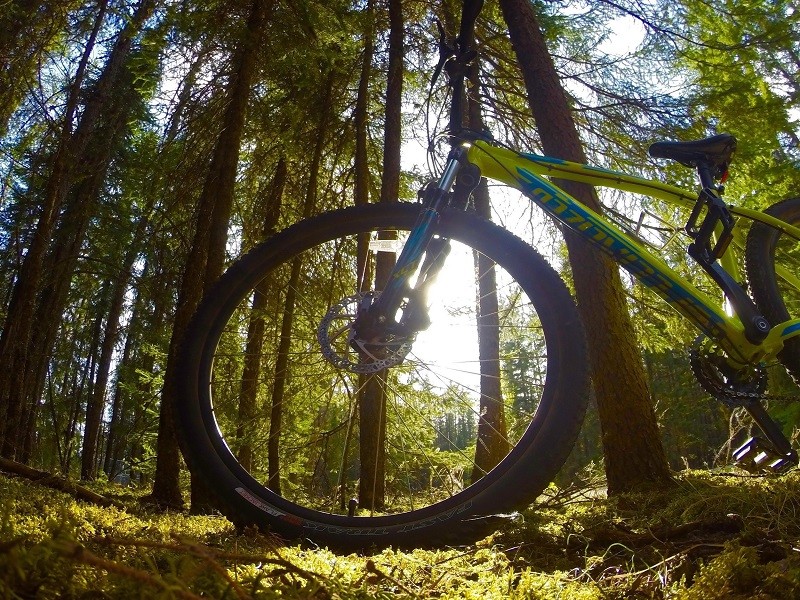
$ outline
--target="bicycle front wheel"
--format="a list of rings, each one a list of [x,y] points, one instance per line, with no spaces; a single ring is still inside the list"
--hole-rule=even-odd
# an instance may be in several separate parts
[[[797,272],[800,261],[800,241],[760,222],[755,222],[748,233],[745,256],[747,274],[752,294],[759,308],[773,326],[791,319],[800,318],[800,277]],[[778,358],[796,382],[800,383],[800,336],[787,340]],[[800,198],[792,198],[777,203],[766,209],[765,213],[796,226],[800,226]]]
[[[180,362],[176,416],[184,454],[193,473],[204,478],[219,500],[220,509],[237,524],[253,524],[291,538],[305,537],[338,547],[409,545],[467,541],[484,532],[481,517],[511,511],[533,500],[557,473],[574,443],[585,411],[588,380],[582,330],[575,305],[559,276],[534,249],[501,228],[465,212],[445,211],[436,227],[437,238],[451,239],[451,251],[430,292],[429,327],[382,350],[380,368],[363,368],[363,359],[352,347],[352,323],[366,296],[380,294],[374,283],[380,260],[393,260],[418,215],[419,205],[397,204],[342,209],[300,222],[258,246],[231,267],[203,301],[189,329]],[[476,273],[492,284],[481,286]]]

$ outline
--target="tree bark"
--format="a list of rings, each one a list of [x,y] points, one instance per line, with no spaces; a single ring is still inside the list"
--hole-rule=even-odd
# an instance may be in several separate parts
[[[498,464],[510,451],[501,385],[499,304],[494,264],[484,255],[474,252],[477,293],[476,301],[480,376],[480,398],[476,448],[471,480],[472,484]],[[480,66],[477,57],[470,66],[468,75],[469,91],[467,98],[468,125],[472,129],[482,132],[485,128],[480,102]],[[491,220],[490,196],[486,180],[482,178],[478,186],[472,193],[476,213],[486,219]],[[474,45],[474,36],[464,42],[469,46]]]
[[[145,501],[164,506],[182,506],[183,502],[178,482],[180,468],[178,447],[172,405],[176,392],[175,369],[181,341],[189,322],[205,291],[222,272],[239,155],[247,108],[256,67],[256,57],[274,0],[253,0],[243,37],[232,62],[237,67],[226,91],[228,101],[221,129],[216,141],[210,165],[197,206],[195,231],[183,275],[170,343],[161,402],[157,446],[156,472],[152,491]],[[205,512],[211,508],[210,500],[197,479],[193,477],[192,490],[192,512]]]
[[[167,317],[172,301],[172,295],[174,288],[172,274],[165,270],[163,258],[151,257],[143,267],[143,275],[153,270],[151,288],[155,293],[146,295],[146,312],[138,322],[131,322],[130,332],[140,331],[142,338],[131,362],[127,366],[126,373],[133,391],[133,413],[129,436],[130,442],[131,479],[143,486],[149,483],[148,470],[136,468],[146,460],[146,448],[143,440],[153,429],[152,425],[146,421],[150,407],[157,403],[161,392],[155,380],[145,379],[143,382],[137,373],[156,373],[156,354],[146,350],[147,346],[162,347],[163,330],[168,326]]]
[[[295,308],[297,282],[302,269],[302,265],[299,258],[295,258],[287,285],[284,300],[280,338],[275,367],[276,374],[270,398],[270,420],[268,450],[268,478],[270,488],[279,493],[281,484],[280,451],[280,440],[283,424],[283,406],[288,359],[289,343],[292,333]],[[313,213],[317,198],[317,189],[325,145],[332,112],[331,100],[334,77],[333,71],[329,71],[322,85],[323,94],[320,100],[320,118],[314,133],[315,144],[308,170],[308,182],[301,212],[301,219],[308,218]]]
[[[267,287],[266,282],[262,282],[255,290],[249,322],[243,371],[240,387],[236,437],[238,445],[237,458],[244,468],[249,471],[252,466],[254,454],[253,437],[257,413],[256,398],[261,370],[262,351],[264,339],[265,323],[262,313],[267,303],[267,297],[264,291]],[[266,203],[267,210],[262,232],[265,240],[274,234],[280,213],[287,177],[286,157],[280,157]]]
[[[44,192],[44,198],[36,228],[15,282],[0,339],[0,362],[4,367],[0,372],[0,416],[4,423],[0,455],[13,459],[21,446],[18,434],[25,400],[24,395],[25,383],[29,367],[29,352],[31,348],[34,309],[41,276],[43,260],[61,203],[68,190],[77,156],[84,147],[88,131],[93,127],[99,113],[88,105],[76,131],[72,133],[72,122],[77,109],[89,58],[94,48],[97,36],[105,16],[107,0],[100,2],[94,28],[89,37],[70,90],[57,149],[54,156],[50,173]]]
[[[495,271],[493,262],[483,255],[475,252],[474,256],[477,284],[477,296],[476,300],[480,373],[480,401],[476,449],[471,481],[474,483],[493,468],[506,456],[510,449],[506,426],[505,411],[501,387],[499,306]],[[478,187],[473,193],[476,212],[485,218],[490,219],[489,193],[486,181],[482,179]]]
[[[111,295],[108,310],[93,394],[88,403],[84,432],[81,469],[81,480],[93,480],[97,475],[96,462],[99,433],[102,420],[102,416],[106,406],[106,393],[111,370],[113,353],[120,334],[120,320],[123,311],[125,295],[128,287],[130,270],[138,253],[136,245],[129,247],[111,291]]]
[[[357,206],[369,203],[370,173],[368,151],[368,137],[367,130],[369,121],[368,114],[370,81],[372,76],[372,65],[375,44],[374,37],[374,0],[368,0],[366,10],[366,29],[364,33],[364,48],[362,58],[362,64],[354,113],[355,145],[354,170],[354,201]]]
[[[388,63],[385,114],[383,164],[381,190],[381,202],[398,202],[401,164],[402,124],[402,97],[404,66],[403,58],[404,52],[404,24],[402,6],[402,0],[388,0],[390,30],[389,35],[389,59]]]
[[[77,183],[65,199],[63,212],[54,235],[52,245],[43,262],[41,289],[37,297],[32,330],[32,340],[28,358],[29,365],[24,382],[22,431],[28,441],[33,437],[38,404],[37,399],[41,396],[49,363],[67,301],[74,273],[80,259],[80,254],[92,216],[96,214],[97,204],[116,143],[125,130],[131,107],[135,102],[132,78],[120,76],[118,88],[91,135],[81,161],[80,171],[85,174]],[[26,443],[22,455],[22,462],[26,461],[32,448]],[[127,272],[130,266],[122,265],[123,272]],[[109,365],[111,356],[109,351],[107,358]]]
[[[111,412],[107,437],[105,447],[103,470],[109,480],[113,480],[115,476],[119,473],[118,464],[122,448],[122,423],[128,395],[124,389],[123,371],[129,364],[133,349],[135,337],[129,334],[126,338],[122,355],[119,362],[121,366],[117,372],[117,378],[111,403]],[[131,316],[131,322],[137,319],[138,307],[135,307]]]
[[[375,509],[373,498],[378,497],[381,505],[383,496],[382,475],[384,460],[380,448],[382,444],[382,436],[378,429],[369,425],[381,419],[382,391],[371,386],[371,379],[360,375],[357,399],[361,435],[359,446],[361,471],[359,481],[363,483],[359,498],[362,506],[369,506]],[[354,184],[354,200],[356,205],[368,204],[371,179],[368,154],[368,138],[367,133],[370,80],[372,76],[372,63],[374,52],[374,0],[369,0],[366,10],[368,14],[362,65],[354,118],[356,140]],[[357,271],[360,279],[357,283],[359,290],[365,290],[370,287],[372,271],[369,267],[368,235],[364,235],[359,241],[357,264]],[[381,484],[377,485],[375,474],[380,473]],[[353,423],[348,423],[348,432],[352,431]],[[345,472],[343,469],[341,485],[343,486]],[[345,501],[343,488],[341,502]],[[346,444],[349,450],[349,437]]]
[[[608,494],[615,494],[649,484],[670,484],[672,480],[660,437],[633,328],[628,314],[618,269],[615,263],[579,238],[568,234],[566,240],[575,283],[578,305],[587,334],[592,376],[601,421]],[[545,154],[581,163],[586,160],[565,93],[546,45],[533,5],[525,0],[501,0],[500,4],[523,75],[530,104]],[[591,186],[572,182],[559,182],[566,191],[596,211],[601,209]]]
[[[126,64],[135,36],[155,9],[155,0],[142,0],[130,21],[119,34],[110,56],[85,105],[76,130],[72,132],[72,122],[76,114],[80,97],[85,91],[82,86],[90,54],[105,17],[107,1],[99,2],[98,15],[70,92],[58,146],[44,193],[44,202],[36,230],[15,284],[0,343],[0,360],[6,368],[0,376],[0,411],[5,411],[6,433],[3,440],[2,455],[16,457],[26,436],[19,436],[21,425],[34,422],[26,412],[35,410],[35,395],[42,390],[44,374],[42,355],[50,350],[40,344],[34,329],[58,327],[54,317],[49,323],[35,317],[36,298],[41,289],[46,288],[42,281],[45,256],[61,205],[72,187],[81,168],[90,163],[94,168],[89,175],[105,172],[103,165],[95,165],[91,155],[93,142],[99,148],[100,164],[109,162],[111,140],[115,139],[104,127],[118,132],[125,119],[120,117],[129,108],[119,101],[120,89],[128,89],[122,79],[126,76]],[[102,135],[105,143],[97,144]]]
[[[292,263],[291,273],[287,284],[281,326],[281,331],[276,358],[275,369],[275,374],[270,401],[270,423],[268,443],[268,487],[276,493],[280,494],[281,467],[279,454],[280,438],[282,431],[283,409],[284,395],[288,378],[288,365],[295,309],[297,287],[303,265],[300,258],[295,258]]]
[[[386,419],[387,415],[385,384],[387,373],[382,371],[362,379],[359,402],[360,466],[359,506],[379,511],[385,504]],[[387,79],[385,115],[383,164],[380,202],[397,202],[399,197],[402,102],[404,30],[402,0],[389,0],[389,55]],[[375,290],[383,289],[394,262],[394,256],[388,253],[378,253],[375,271]]]
[[[38,470],[17,462],[8,459],[0,458],[0,471],[23,477],[37,484],[67,493],[80,500],[88,501],[105,507],[112,506],[124,509],[124,505],[81,486],[64,477],[59,477],[47,472]]]

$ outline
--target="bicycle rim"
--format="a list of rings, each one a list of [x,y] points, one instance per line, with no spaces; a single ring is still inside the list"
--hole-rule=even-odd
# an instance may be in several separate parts
[[[431,325],[407,342],[388,349],[391,367],[372,372],[358,372],[362,361],[348,343],[349,326],[365,294],[380,293],[374,282],[379,260],[392,260],[406,236],[416,210],[405,208],[371,210],[376,217],[358,221],[356,212],[289,233],[243,259],[211,293],[220,295],[198,314],[206,333],[193,334],[200,358],[197,391],[206,432],[226,467],[243,483],[234,490],[243,501],[263,510],[265,503],[299,519],[379,533],[380,528],[439,519],[450,511],[468,513],[506,510],[536,495],[556,473],[576,436],[585,403],[584,368],[576,366],[572,377],[559,372],[558,361],[571,358],[581,365],[582,339],[577,317],[566,289],[538,256],[512,236],[473,217],[461,216],[462,225],[444,226],[441,233],[456,240],[429,296]],[[479,256],[492,267],[479,272],[497,283],[482,287],[476,275]],[[566,412],[556,418],[555,398],[562,399]],[[511,481],[515,469],[526,478]],[[486,314],[479,315],[478,298]]]

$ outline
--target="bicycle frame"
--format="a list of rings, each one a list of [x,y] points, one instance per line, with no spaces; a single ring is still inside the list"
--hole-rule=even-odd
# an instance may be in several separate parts
[[[751,308],[747,328],[738,314],[728,315],[720,305],[672,269],[635,238],[561,189],[550,178],[568,180],[645,195],[691,210],[698,204],[698,194],[667,184],[610,170],[503,148],[471,133],[460,138],[456,133],[451,140],[451,153],[437,186],[426,197],[418,220],[377,303],[376,318],[386,320],[400,307],[407,292],[407,279],[417,268],[434,233],[438,212],[444,205],[458,173],[467,162],[475,166],[482,176],[520,190],[549,216],[609,255],[643,284],[652,289],[719,346],[731,366],[738,370],[776,357],[787,339],[800,335],[800,318],[773,324],[765,337],[761,325],[767,323],[739,286],[744,280],[742,269],[735,254],[735,248],[743,249],[746,237],[741,218],[733,224],[732,240],[706,267],[713,266],[712,278],[735,307],[744,312]],[[465,0],[459,36],[451,48],[440,26],[440,62],[435,71],[434,82],[443,67],[448,73],[452,94],[448,131],[462,133],[463,89],[467,68],[476,53],[469,46],[476,16],[481,10],[482,0]],[[734,216],[762,222],[800,240],[800,229],[758,211],[728,206],[727,210]],[[777,275],[800,291],[800,277],[780,268]],[[475,185],[480,177],[471,176]]]
[[[609,255],[643,284],[652,289],[710,338],[716,341],[731,360],[742,366],[772,359],[781,351],[785,340],[800,334],[800,318],[774,325],[763,343],[755,344],[746,339],[742,322],[737,315],[730,316],[704,293],[678,274],[636,239],[567,193],[547,178],[553,177],[650,196],[681,207],[692,208],[696,201],[696,195],[678,187],[614,171],[532,154],[523,154],[478,140],[468,145],[467,161],[478,167],[482,175],[520,190],[547,214]],[[741,269],[732,249],[734,245],[743,248],[745,235],[740,219],[735,227],[734,242],[720,259],[721,266],[738,281],[743,281]],[[731,207],[731,212],[737,216],[766,223],[800,240],[800,229],[758,211]],[[800,279],[795,274],[784,272],[780,275],[800,290]]]

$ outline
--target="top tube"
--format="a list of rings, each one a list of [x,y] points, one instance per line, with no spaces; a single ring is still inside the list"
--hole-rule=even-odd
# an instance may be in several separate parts
[[[468,157],[480,169],[482,174],[520,190],[553,217],[594,243],[647,287],[653,290],[709,337],[717,341],[728,355],[744,365],[768,354],[776,354],[782,345],[782,334],[772,333],[766,342],[754,345],[745,336],[743,323],[738,316],[729,316],[723,310],[720,302],[714,300],[672,269],[660,258],[652,253],[635,239],[616,227],[558,187],[550,178],[572,180],[642,194],[687,207],[693,207],[697,197],[678,187],[609,170],[533,154],[523,154],[494,146],[482,141],[477,141],[470,147]]]
[[[524,191],[524,179],[518,171],[520,159],[524,159],[526,169],[540,176],[556,177],[603,187],[608,187],[645,195],[672,202],[691,208],[696,202],[697,194],[676,186],[616,171],[529,153],[522,153],[493,145],[481,140],[472,143],[469,154],[469,160],[479,166],[483,175]]]
[[[480,168],[483,175],[516,188],[524,192],[526,179],[518,172],[520,159],[524,159],[526,170],[541,176],[556,177],[603,187],[613,188],[628,192],[645,195],[692,209],[697,199],[697,194],[677,186],[612,170],[530,153],[523,153],[492,145],[482,140],[472,142],[469,153],[469,160]],[[800,241],[800,228],[760,211],[729,204],[730,211],[737,216],[764,223]]]

